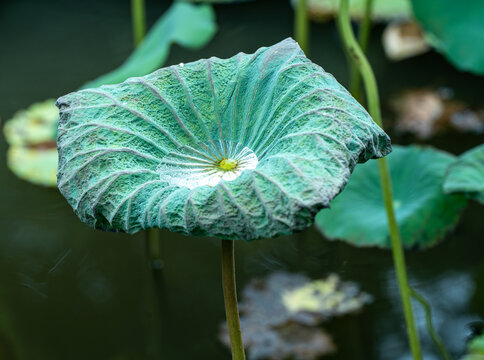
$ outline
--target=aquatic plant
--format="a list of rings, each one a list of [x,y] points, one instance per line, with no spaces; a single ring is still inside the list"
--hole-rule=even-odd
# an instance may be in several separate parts
[[[222,239],[223,284],[234,358],[244,358],[238,323],[232,240],[250,240],[287,234],[310,226],[317,211],[326,206],[343,189],[356,163],[388,154],[391,150],[389,138],[371,119],[366,112],[333,77],[308,59],[293,40],[287,39],[273,46],[259,49],[254,55],[241,53],[229,59],[212,58],[165,68],[144,77],[130,78],[122,84],[78,91],[57,99],[61,117],[58,130],[59,163],[58,184],[60,190],[81,220],[91,226],[103,230],[133,233],[142,229],[163,228],[188,235],[215,236]]]
[[[449,166],[443,187],[444,192],[448,194],[458,193],[463,194],[475,200],[484,205],[484,143],[466,152],[457,158],[457,160]]]
[[[55,100],[45,100],[47,101],[32,104],[28,109],[17,111],[12,118],[5,123],[4,130],[5,137],[10,146],[7,152],[7,163],[12,172],[20,178],[31,182],[38,185],[49,186],[56,186],[57,152],[55,140],[57,131],[58,114],[58,110],[55,104]]]
[[[394,146],[394,151],[388,157],[394,196],[393,204],[404,247],[409,248],[427,248],[442,240],[447,232],[456,226],[462,211],[467,204],[466,197],[459,195],[446,195],[441,188],[448,168],[455,160],[456,156],[428,147],[408,146],[410,147]],[[378,166],[373,161],[356,168],[349,182],[341,194],[331,202],[331,208],[320,212],[316,217],[317,228],[329,239],[340,239],[358,246],[374,246],[390,248],[391,244],[387,218],[379,182]]]
[[[445,56],[454,66],[463,71],[469,71],[480,75],[484,75],[484,47],[475,45],[482,43],[482,35],[484,31],[484,23],[482,20],[484,13],[484,3],[480,0],[468,0],[464,4],[451,0],[428,0],[424,1],[412,0],[412,4],[415,17],[420,22],[426,33],[426,38],[434,48]]]
[[[387,217],[390,236],[391,247],[404,314],[408,338],[412,354],[414,360],[418,360],[422,358],[417,330],[416,329],[411,301],[411,290],[409,285],[401,236],[395,213],[395,206],[393,196],[393,192],[389,167],[386,158],[378,159],[378,167],[383,200]],[[345,47],[349,62],[358,69],[364,84],[368,105],[369,111],[375,122],[381,127],[383,127],[382,121],[378,88],[374,74],[370,64],[352,31],[349,13],[349,4],[348,0],[340,0],[340,9],[338,18],[339,30],[342,41]],[[367,11],[365,16],[369,17],[369,11]],[[371,0],[367,0],[367,4],[369,4]],[[368,5],[367,9],[372,9]]]
[[[175,2],[158,20],[141,43],[141,35],[143,35],[144,21],[139,9],[144,7],[139,0],[133,0],[133,13],[136,41],[139,45],[123,64],[118,68],[87,83],[83,87],[93,87],[121,82],[132,76],[141,76],[153,71],[162,65],[166,60],[171,45],[175,43],[187,48],[195,50],[207,44],[213,37],[217,29],[214,11],[210,5],[194,5],[182,2]],[[32,183],[47,186],[56,186],[56,176],[58,156],[55,143],[58,118],[58,110],[55,104],[55,100],[48,100],[32,104],[28,109],[18,111],[11,119],[6,122],[4,130],[6,139],[10,146],[7,154],[8,166],[17,176]]]
[[[359,286],[352,282],[342,281],[338,275],[332,274],[322,279],[312,280],[303,275],[284,272],[275,272],[264,278],[253,279],[244,289],[240,303],[241,314],[241,327],[249,359],[284,359],[289,358],[301,360],[307,360],[319,358],[323,355],[335,352],[336,348],[331,337],[318,326],[334,317],[338,317],[359,312],[364,306],[372,301],[372,296],[359,290]],[[222,325],[219,337],[224,344],[229,345],[228,333],[226,325]]]

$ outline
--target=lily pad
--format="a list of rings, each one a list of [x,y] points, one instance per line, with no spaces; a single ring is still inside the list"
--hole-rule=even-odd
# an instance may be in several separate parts
[[[372,301],[372,296],[360,291],[357,284],[343,281],[335,274],[331,274],[326,279],[312,280],[303,275],[283,272],[276,272],[264,278],[252,280],[244,290],[240,304],[241,318],[241,327],[244,343],[248,350],[248,359],[284,359],[289,358],[305,360],[316,359],[326,354],[333,353],[336,349],[331,337],[317,326],[333,317],[358,312],[367,304]],[[220,338],[228,347],[230,343],[226,323],[221,325]]]
[[[120,67],[84,85],[83,88],[88,88],[97,87],[101,85],[119,83],[130,77],[145,75],[155,70],[164,63],[168,55],[171,44],[176,43],[184,47],[191,49],[199,49],[211,40],[217,29],[215,21],[215,14],[211,5],[195,5],[185,2],[175,1],[173,4],[154,25],[138,47]]]
[[[28,109],[19,111],[15,114],[13,118],[7,121],[4,127],[4,132],[6,139],[10,146],[7,152],[7,164],[14,174],[20,178],[31,182],[35,184],[46,186],[56,186],[56,172],[58,159],[55,140],[57,131],[58,111],[54,100],[47,100],[45,101],[31,105]]]
[[[450,230],[456,225],[467,202],[466,198],[460,195],[447,195],[443,193],[442,188],[447,168],[455,160],[455,156],[432,148],[394,146],[394,151],[388,158],[393,186],[395,210],[404,248],[426,248],[436,244]],[[317,228],[330,240],[339,239],[357,246],[373,246],[389,248],[390,244],[386,213],[382,196],[377,162],[370,162],[356,168],[346,188],[331,204],[331,209],[319,212],[316,217]]]
[[[482,75],[484,74],[484,46],[475,46],[484,42],[484,21],[482,21],[484,12],[484,2],[481,0],[470,0],[463,2],[451,0],[412,0],[413,9],[416,19],[421,23],[427,34],[427,37],[431,44],[440,52],[447,57],[450,62],[459,69],[476,73]]]
[[[454,163],[450,165],[443,187],[445,194],[462,193],[484,205],[484,144],[481,145],[466,152],[459,157]]]
[[[389,21],[395,19],[403,19],[405,20],[411,18],[412,12],[410,0],[373,0],[372,9],[372,19],[375,21]],[[307,0],[307,5],[308,17],[314,21],[325,21],[338,15],[340,0]],[[350,0],[349,9],[351,18],[356,19],[360,19],[364,17],[366,5],[366,0]],[[291,0],[293,6],[296,6],[298,0]]]
[[[330,200],[340,192],[357,162],[386,155],[391,149],[389,138],[372,120],[367,113],[332,76],[306,58],[297,44],[290,38],[273,46],[259,49],[254,55],[241,53],[228,59],[211,58],[161,69],[145,77],[132,78],[119,85],[84,90],[64,96],[57,101],[61,112],[58,141],[60,161],[58,172],[59,188],[80,218],[89,225],[104,230],[134,232],[152,227],[164,228],[190,235],[216,236],[227,239],[253,239],[291,233],[309,226],[318,210],[328,205]]]

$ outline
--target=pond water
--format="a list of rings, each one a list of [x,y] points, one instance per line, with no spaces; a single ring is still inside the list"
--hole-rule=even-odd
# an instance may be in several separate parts
[[[149,268],[144,233],[129,236],[92,230],[80,222],[57,190],[35,186],[16,178],[7,168],[3,154],[0,168],[0,360],[84,359],[103,360],[152,359],[229,359],[229,353],[217,339],[220,324],[224,319],[220,271],[220,244],[218,239],[191,238],[161,230],[164,269],[154,275]],[[129,1],[59,1],[7,0],[0,4],[0,117],[5,121],[17,110],[44,99],[57,97],[118,65],[132,50]],[[261,277],[278,270],[304,273],[312,278],[319,278],[335,271],[345,280],[358,282],[364,290],[376,298],[361,314],[334,319],[324,326],[333,336],[339,351],[331,359],[410,359],[390,252],[376,249],[358,249],[340,242],[328,242],[313,228],[291,236],[236,245],[239,290],[255,277]],[[464,213],[460,224],[439,246],[423,252],[407,252],[410,281],[431,303],[436,327],[455,358],[464,352],[469,323],[484,319],[484,207],[471,203]],[[216,7],[219,30],[213,41],[197,53],[175,46],[166,64],[173,64],[210,56],[229,57],[239,51],[249,53],[261,46],[273,44],[292,34],[292,11],[288,1],[258,1]],[[400,63],[390,63],[384,58],[379,39],[381,28],[376,27],[370,46],[370,56],[380,83],[383,100],[404,89],[422,86],[447,86],[453,88],[456,96],[474,105],[484,106],[482,95],[483,78],[457,72],[438,54],[432,53]],[[347,71],[334,24],[312,25],[310,57],[345,84]],[[457,154],[484,141],[483,135],[442,135],[432,140],[432,145]],[[416,314],[426,359],[439,359],[425,330],[424,315],[416,303]],[[163,1],[148,1],[148,23],[152,24],[170,3]],[[410,137],[393,137],[395,143],[406,144],[415,141]],[[0,136],[0,153],[4,154],[7,148],[4,138]]]

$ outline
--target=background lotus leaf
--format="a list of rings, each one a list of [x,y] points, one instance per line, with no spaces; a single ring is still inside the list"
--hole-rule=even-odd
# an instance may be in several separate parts
[[[388,21],[392,19],[407,19],[411,17],[412,13],[411,5],[409,0],[373,0],[372,9],[372,19],[378,21]],[[323,21],[336,16],[339,10],[340,0],[306,0],[307,2],[308,15],[312,21]],[[366,0],[350,0],[349,5],[350,16],[354,19],[360,19],[364,17]],[[298,0],[291,0],[293,6],[296,6]]]
[[[7,152],[7,164],[14,174],[23,179],[39,185],[48,186],[56,186],[56,172],[58,159],[55,141],[57,131],[58,111],[54,100],[47,100],[43,102],[35,103],[25,110],[21,110],[16,113],[13,118],[7,121],[4,127],[4,132],[6,139],[10,146]]]
[[[481,0],[469,0],[462,2],[451,0],[412,0],[414,15],[421,24],[427,33],[428,39],[435,48],[448,58],[450,62],[459,69],[472,72],[477,74],[484,75],[484,47],[476,44],[482,44],[484,40],[484,22],[481,17],[484,12],[484,2]]]
[[[372,120],[366,112],[332,76],[306,58],[297,44],[290,38],[271,47],[259,49],[255,54],[240,54],[228,59],[211,58],[161,69],[145,77],[132,78],[119,85],[84,90],[64,96],[57,101],[61,111],[58,135],[60,161],[58,173],[60,190],[82,220],[92,226],[106,230],[133,232],[143,229],[157,227],[192,235],[215,236],[228,239],[253,239],[291,233],[309,226],[318,210],[328,205],[330,200],[343,189],[356,162],[385,155],[391,150],[389,138]]]
[[[359,286],[355,283],[343,281],[335,274],[331,274],[326,279],[312,280],[303,275],[276,271],[265,278],[252,280],[244,290],[240,304],[242,333],[248,352],[249,359],[296,359],[307,360],[319,358],[323,355],[334,352],[336,348],[332,341],[331,337],[318,327],[323,322],[333,317],[357,312],[372,300],[372,296],[360,291]],[[226,323],[221,325],[220,339],[229,347],[229,338]]]
[[[176,43],[184,47],[191,49],[197,49],[203,46],[211,40],[216,31],[217,27],[215,21],[215,13],[210,5],[195,5],[185,2],[175,1],[172,5],[155,24],[139,46],[123,64],[119,68],[100,77],[84,85],[84,88],[88,88],[97,87],[101,85],[119,83],[125,80],[129,77],[146,75],[162,65],[165,61],[168,55],[171,44]]]
[[[481,145],[462,154],[454,163],[450,165],[443,187],[445,193],[463,193],[483,204],[484,204],[484,144]]]
[[[393,186],[396,217],[399,224],[403,243],[406,248],[425,248],[433,245],[457,224],[461,213],[467,202],[465,197],[458,195],[447,195],[443,193],[442,186],[448,166],[455,160],[455,156],[432,148],[394,146],[394,150],[388,158]],[[389,248],[390,244],[386,213],[382,197],[377,162],[370,162],[356,168],[345,190],[330,204],[331,208],[317,213],[316,224],[319,230],[329,239],[340,239],[357,246],[374,246]]]

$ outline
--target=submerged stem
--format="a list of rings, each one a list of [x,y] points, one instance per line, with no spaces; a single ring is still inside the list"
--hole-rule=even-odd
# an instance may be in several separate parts
[[[222,240],[222,281],[227,322],[229,333],[233,360],[245,360],[245,355],[241,332],[238,308],[236,289],[235,271],[234,250],[234,244],[232,240]]]
[[[444,360],[451,360],[450,354],[449,354],[444,345],[442,340],[438,334],[435,330],[432,323],[432,318],[431,307],[423,297],[412,288],[410,288],[411,295],[415,299],[421,304],[424,309],[426,316],[426,324],[427,330],[431,338],[441,354]]]
[[[404,312],[408,337],[412,354],[414,360],[422,360],[418,335],[414,320],[414,318],[410,296],[410,291],[406,269],[403,247],[393,205],[393,194],[389,169],[386,158],[381,158],[378,161],[383,197],[387,215],[394,263]],[[383,126],[381,116],[378,90],[374,74],[368,61],[358,44],[351,28],[348,0],[341,0],[338,20],[342,39],[349,55],[358,67],[363,80],[367,97],[369,112],[375,122],[381,127]]]
[[[307,0],[298,0],[296,9],[295,18],[295,25],[294,31],[296,40],[306,55],[308,54],[309,38],[309,21],[307,15]]]
[[[142,41],[144,37],[146,29],[145,20],[145,4],[144,0],[131,0],[131,10],[132,18],[133,34],[135,47],[137,47]]]

